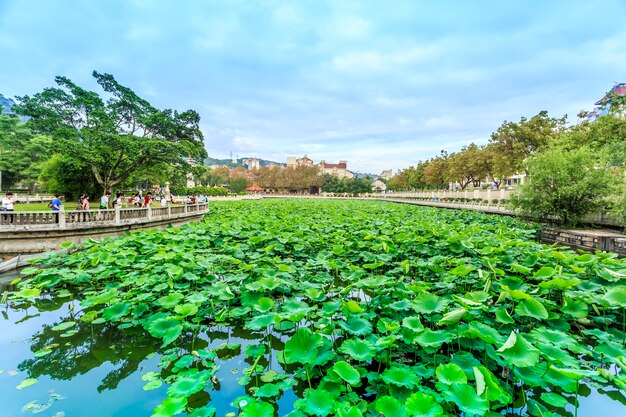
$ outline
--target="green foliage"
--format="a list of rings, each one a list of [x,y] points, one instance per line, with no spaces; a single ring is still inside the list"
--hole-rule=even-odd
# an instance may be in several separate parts
[[[372,192],[372,180],[368,178],[351,178],[341,179],[335,176],[328,174],[324,174],[323,191],[327,193],[345,193],[355,195]]]
[[[559,224],[574,224],[580,221],[585,215],[595,211],[599,211],[603,206],[603,198],[609,194],[614,180],[605,162],[598,161],[597,157],[586,147],[570,151],[552,149],[531,157],[528,162],[529,175],[525,184],[521,185],[516,193],[510,199],[511,206],[518,210],[524,215]]]
[[[213,388],[223,362],[236,359],[246,395],[232,401],[242,416],[271,416],[283,393],[291,389],[296,398],[293,416],[385,416],[500,415],[511,409],[533,408],[533,415],[567,414],[562,398],[573,404],[578,385],[587,384],[609,392],[626,387],[625,361],[626,262],[606,253],[580,254],[534,242],[535,228],[511,218],[369,201],[314,201],[275,200],[215,202],[207,221],[161,231],[142,231],[99,243],[87,242],[80,252],[56,256],[30,268],[8,301],[25,304],[74,295],[81,305],[67,320],[47,330],[64,342],[57,345],[47,341],[33,350],[34,357],[58,367],[53,349],[75,350],[73,338],[80,327],[105,326],[119,335],[140,333],[161,348],[160,372],[144,375],[147,390],[166,385],[167,397],[153,412],[158,416],[187,412],[191,415],[213,415],[211,404],[197,404]],[[202,336],[218,329],[238,343],[203,343]]]
[[[51,155],[52,141],[48,136],[38,135],[34,133],[16,117],[0,115],[0,170],[2,174],[2,191],[9,190],[19,183],[32,191],[38,182],[44,164]]]
[[[31,97],[27,96],[17,98],[20,103],[12,108],[15,113],[31,117],[27,124],[36,132],[50,135],[53,139],[53,149],[65,158],[88,167],[97,183],[104,189],[110,191],[114,186],[122,184],[131,174],[139,169],[152,167],[158,169],[162,163],[186,165],[186,157],[199,158],[206,156],[199,127],[199,114],[191,110],[180,113],[172,110],[158,110],[127,87],[120,85],[111,74],[101,74],[94,71],[93,76],[109,98],[106,102],[96,93],[80,87],[67,78],[59,76],[54,79],[60,88],[47,88]]]
[[[229,192],[226,188],[220,187],[212,187],[196,186],[194,187],[171,187],[170,190],[173,195],[183,196],[188,195],[194,195],[201,194],[207,196],[225,196],[229,194]]]

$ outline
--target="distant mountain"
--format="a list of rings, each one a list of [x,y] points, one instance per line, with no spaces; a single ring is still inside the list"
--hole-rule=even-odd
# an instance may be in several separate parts
[[[232,159],[220,159],[209,157],[204,159],[204,164],[208,166],[219,165],[226,166],[230,168],[241,167],[245,167],[244,160],[251,159],[251,157],[243,158],[237,158],[234,163]],[[259,165],[262,167],[269,165],[276,164],[284,166],[286,163],[280,163],[268,160],[260,159],[259,157]]]
[[[11,99],[9,98],[5,98],[1,93],[0,95],[0,114],[11,114],[10,108],[16,103]]]

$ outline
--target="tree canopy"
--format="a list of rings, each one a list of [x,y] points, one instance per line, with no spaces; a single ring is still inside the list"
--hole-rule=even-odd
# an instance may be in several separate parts
[[[33,96],[18,97],[18,103],[12,111],[31,118],[27,123],[35,132],[50,135],[53,139],[53,150],[67,158],[79,161],[89,167],[95,180],[104,190],[111,191],[113,187],[124,182],[135,171],[164,163],[185,165],[188,158],[199,159],[207,156],[203,144],[203,136],[199,128],[200,115],[194,110],[179,112],[170,109],[158,110],[130,89],[118,83],[112,75],[93,72],[93,76],[104,91],[106,99],[96,93],[80,87],[67,78],[59,76],[54,79],[59,87],[47,88]]]

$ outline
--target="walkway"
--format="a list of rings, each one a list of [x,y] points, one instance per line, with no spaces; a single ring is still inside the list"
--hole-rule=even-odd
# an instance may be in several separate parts
[[[165,227],[169,225],[180,225],[188,222],[201,220],[208,210],[208,202],[191,205],[176,205],[165,207],[151,208],[119,208],[111,210],[63,211],[58,213],[37,211],[27,212],[0,213],[0,256],[42,252],[57,249],[61,243],[68,241],[75,243],[80,243],[89,239],[101,239],[107,236],[117,236],[132,230]]]

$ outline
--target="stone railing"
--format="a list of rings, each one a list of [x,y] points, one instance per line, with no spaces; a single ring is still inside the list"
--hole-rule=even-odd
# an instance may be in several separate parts
[[[0,212],[0,229],[7,230],[14,230],[39,228],[52,229],[64,229],[100,226],[111,226],[166,220],[170,218],[178,218],[188,216],[195,216],[205,213],[208,209],[208,203],[200,203],[191,205],[177,205],[165,207],[127,208],[119,208],[108,210],[65,210],[62,206],[59,212],[46,211],[32,211]]]

